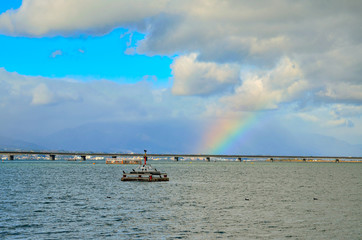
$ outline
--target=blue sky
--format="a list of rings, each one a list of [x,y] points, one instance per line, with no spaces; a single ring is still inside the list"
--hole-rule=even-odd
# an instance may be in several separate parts
[[[16,9],[20,7],[22,3],[22,0],[4,0],[0,6],[0,13],[6,12],[7,10],[12,9]]]
[[[83,80],[88,79],[107,79],[118,80],[124,82],[134,82],[139,80],[148,75],[157,77],[160,81],[167,83],[171,73],[170,65],[172,61],[168,56],[147,56],[135,54],[125,54],[125,51],[135,47],[135,43],[144,37],[144,34],[137,33],[127,34],[127,29],[116,29],[106,35],[102,36],[86,36],[82,35],[75,37],[66,38],[61,36],[55,37],[34,38],[5,36],[0,36],[0,65],[10,72],[16,72],[20,74],[33,76],[56,77],[72,77]]]
[[[98,132],[98,138],[102,138],[113,130],[99,125],[122,126],[116,129],[130,130],[135,137],[130,145],[118,151],[135,151],[136,146],[147,144],[151,147],[169,146],[161,151],[198,152],[214,151],[229,139],[235,139],[219,153],[236,153],[247,146],[255,154],[290,153],[281,146],[274,152],[265,146],[275,143],[270,142],[258,147],[245,143],[247,137],[256,141],[266,138],[274,139],[276,128],[283,132],[284,145],[289,143],[294,136],[299,135],[298,146],[292,153],[307,153],[312,136],[323,136],[345,144],[337,152],[345,154],[362,143],[362,82],[359,69],[362,64],[362,37],[360,29],[362,5],[359,1],[321,3],[313,1],[296,2],[285,0],[252,2],[246,1],[206,1],[134,0],[110,0],[105,2],[96,0],[50,1],[33,0],[0,2],[0,110],[2,114],[0,136],[37,144],[45,148],[56,148],[56,144],[47,145],[51,136],[74,135],[62,140],[76,139],[74,133],[81,129]],[[170,146],[164,136],[178,133],[181,142],[190,142],[191,147],[181,143],[179,148]],[[243,133],[241,124],[248,119],[254,120]],[[140,125],[152,128],[151,132],[142,132]],[[85,142],[81,145],[84,150],[95,147]],[[322,147],[321,153],[328,153],[328,143]],[[176,122],[185,128],[182,135],[177,127]],[[103,151],[109,151],[105,143]]]

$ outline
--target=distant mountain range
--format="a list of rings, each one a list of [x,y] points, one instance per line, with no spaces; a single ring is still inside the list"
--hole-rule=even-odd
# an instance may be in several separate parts
[[[29,142],[15,139],[6,137],[0,136],[0,150],[3,151],[25,150],[40,150],[45,149],[44,146],[40,146],[36,144]]]
[[[274,128],[276,127],[267,129],[263,128],[254,130],[250,137],[247,140],[240,143],[240,150],[250,154],[286,155],[298,155],[309,156],[313,155],[318,156],[362,156],[362,145],[354,145],[338,139],[328,136],[310,133],[298,133],[300,134],[291,133],[282,128]]]
[[[151,153],[177,153],[181,154],[200,153],[197,149],[205,131],[205,124],[197,122],[174,121],[171,125],[166,122],[150,122],[146,125],[144,124],[130,123],[125,124],[115,123],[93,123],[70,129],[65,129],[45,137],[36,139],[32,142],[17,140],[12,138],[0,137],[0,150],[41,150],[111,152],[123,153],[134,152],[142,153],[144,149],[148,149]],[[362,156],[362,145],[355,145],[327,136],[303,133],[304,134],[292,134],[281,127],[279,128],[265,126],[260,128],[255,129],[249,134],[247,139],[242,138],[240,142],[235,143],[233,147],[229,149],[228,154],[251,154],[274,155],[313,155],[336,156]]]
[[[133,123],[122,124],[116,123],[96,123],[88,124],[72,129],[67,129],[57,132],[42,139],[39,139],[38,143],[51,149],[56,149],[76,151],[77,150],[88,151],[90,150],[96,152],[100,151],[111,152],[143,152],[144,149],[152,150],[152,152],[171,152],[184,153],[193,151],[195,141],[199,138],[201,131],[193,131],[191,126],[183,122],[175,122],[171,124],[157,121],[159,122],[151,122],[147,125],[143,124]]]

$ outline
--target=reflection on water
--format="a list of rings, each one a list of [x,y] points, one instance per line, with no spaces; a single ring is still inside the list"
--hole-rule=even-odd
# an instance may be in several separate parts
[[[283,238],[300,239],[360,239],[362,218],[362,163],[264,163],[216,162],[152,162],[153,166],[166,171],[170,177],[170,182],[120,182],[122,170],[128,171],[135,166],[115,165],[108,165],[98,162],[94,165],[89,162],[11,162],[0,162],[0,239],[11,239],[183,239],[279,239]]]

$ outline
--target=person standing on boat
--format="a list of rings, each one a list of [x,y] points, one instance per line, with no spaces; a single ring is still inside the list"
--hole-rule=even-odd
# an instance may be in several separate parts
[[[146,155],[147,150],[144,150],[145,154],[144,155],[144,167],[146,165],[147,159],[147,153]]]

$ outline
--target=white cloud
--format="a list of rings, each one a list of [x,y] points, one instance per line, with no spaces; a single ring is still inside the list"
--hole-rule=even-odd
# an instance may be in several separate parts
[[[31,104],[36,105],[38,105],[49,104],[53,102],[53,93],[51,92],[50,91],[45,84],[42,83],[33,89],[33,95]]]
[[[199,112],[203,111],[204,105],[194,98],[179,98],[172,95],[169,89],[155,89],[150,81],[143,81],[133,84],[121,84],[105,80],[84,82],[66,78],[56,79],[41,77],[32,77],[8,72],[0,67],[0,112],[5,113],[0,120],[0,125],[9,127],[0,130],[0,136],[2,131],[23,131],[43,132],[49,129],[53,131],[69,127],[76,126],[89,122],[119,121],[144,122],[152,120],[185,119],[192,117],[197,118]]]
[[[358,117],[362,118],[362,105],[355,105],[339,104],[335,104],[332,109],[331,114],[336,117]]]
[[[264,54],[272,50],[273,51],[282,51],[283,49],[287,49],[289,44],[291,44],[287,38],[283,36],[277,36],[277,37],[266,39],[260,39],[256,38],[256,37],[249,40],[250,50],[251,54]]]
[[[203,62],[197,61],[197,54],[194,53],[176,58],[171,66],[174,79],[174,83],[172,88],[172,92],[177,95],[197,95],[208,94],[217,91],[222,91],[226,87],[237,82],[239,78],[239,67],[234,64],[218,64],[211,62]]]
[[[271,69],[280,59],[287,58],[297,62],[299,67],[303,72],[305,81],[289,86],[288,95],[292,98],[293,92],[300,93],[299,89],[305,85],[314,86],[310,89],[320,89],[318,96],[320,101],[360,101],[360,67],[362,63],[362,33],[360,29],[362,6],[361,1],[352,1],[344,2],[333,0],[326,3],[309,0],[300,2],[293,2],[286,0],[266,1],[229,0],[225,1],[211,0],[157,0],[152,2],[143,0],[110,0],[106,1],[90,0],[55,0],[51,1],[37,0],[24,0],[22,6],[16,10],[10,10],[0,15],[0,32],[8,35],[43,36],[91,34],[103,34],[117,27],[127,27],[131,29],[126,33],[132,41],[132,31],[142,31],[146,38],[126,50],[126,54],[168,55],[173,56],[177,54],[183,56],[175,60],[173,67],[175,77],[173,90],[174,94],[207,94],[213,92],[220,93],[217,89],[231,84],[231,77],[225,76],[227,83],[201,73],[207,64],[213,64],[218,73],[231,73],[235,70],[225,71],[226,66],[234,65],[245,66],[254,66],[259,69]],[[193,75],[174,68],[191,57],[193,53],[198,53]],[[198,76],[207,77],[209,85],[200,86],[203,82]],[[270,87],[262,85],[266,90]]]
[[[268,85],[274,83],[258,78],[253,78],[256,82],[245,82],[243,89],[237,88],[241,95],[251,95],[249,99],[241,98],[244,102],[243,107],[251,109],[259,102],[272,101],[267,103],[267,108],[274,108],[281,102],[301,99],[307,95],[319,100],[314,102],[343,102],[347,101],[360,104],[360,96],[362,84],[360,70],[362,63],[362,35],[360,29],[362,5],[360,1],[350,1],[346,2],[334,1],[323,3],[313,1],[293,2],[281,0],[277,1],[260,1],[256,2],[244,1],[174,1],[166,12],[148,20],[148,31],[144,40],[140,41],[136,50],[140,53],[152,55],[157,54],[165,54],[171,56],[177,52],[187,56],[191,52],[198,52],[198,62],[205,62],[217,64],[232,64],[253,66],[258,69],[271,69],[281,59],[293,59],[303,73],[303,79],[290,84],[287,91]],[[225,104],[232,103],[234,108],[238,108],[235,103],[239,101],[240,96],[225,96],[231,101],[224,101]]]
[[[292,116],[293,115],[298,118],[301,119],[307,123],[311,123],[310,129],[317,132],[326,131],[324,134],[328,135],[333,132],[339,131],[337,134],[341,136],[345,135],[346,141],[355,138],[360,140],[361,131],[362,125],[362,106],[358,106],[350,104],[325,104],[320,106],[308,109],[304,109],[300,112],[293,114],[293,113],[288,115]],[[290,122],[294,122],[295,120],[290,120]],[[359,140],[357,143],[361,143]]]
[[[339,118],[341,119],[338,119],[330,120],[326,122],[327,126],[336,127],[353,127],[354,125],[352,121],[347,119]]]
[[[126,1],[112,0],[103,1],[93,0],[54,0],[50,1],[38,0],[23,0],[21,7],[15,10],[10,10],[0,15],[0,33],[11,35],[39,36],[50,35],[71,35],[78,34],[83,32],[97,34],[102,34],[108,32],[114,28],[139,21],[159,13],[162,8],[163,10],[168,0],[157,0],[153,1],[139,0]]]
[[[274,69],[267,71],[262,71],[248,72],[242,75],[242,81],[240,85],[235,88],[235,92],[233,95],[225,96],[220,99],[221,103],[225,104],[230,107],[232,111],[243,111],[267,109],[273,109],[278,108],[278,104],[285,102],[295,101],[305,91],[309,88],[308,82],[303,78],[303,74],[297,63],[287,58],[283,58]]]
[[[43,105],[56,104],[64,103],[70,101],[78,101],[80,98],[80,94],[74,89],[75,81],[70,79],[53,79],[41,77],[33,77],[21,75],[20,74],[7,72],[4,68],[0,68],[0,85],[4,87],[5,90],[2,95],[3,99],[3,107],[15,106],[14,107],[18,106],[27,107]]]
[[[303,113],[297,113],[296,115],[302,119],[306,121],[312,122],[316,123],[320,121],[318,117],[314,115],[307,113],[301,112]]]
[[[325,89],[318,92],[318,96],[328,98],[336,101],[340,100],[343,101],[349,101],[359,103],[357,102],[362,103],[362,85],[360,84],[354,84],[343,82],[338,83],[327,84],[326,88]]]
[[[63,54],[61,50],[57,50],[51,53],[51,57],[54,58]]]
[[[332,46],[344,44],[352,39],[358,40],[359,36],[355,31],[359,25],[361,18],[357,9],[361,9],[361,3],[351,1],[342,4],[338,1],[330,1],[326,4],[317,3],[313,1],[293,2],[283,0],[254,2],[239,0],[219,1],[215,0],[199,1],[186,0],[181,1],[172,1],[165,10],[165,14],[156,16],[148,21],[149,34],[143,42],[142,51],[149,52],[168,54],[184,50],[191,51],[199,51],[202,57],[216,59],[252,59],[262,54],[262,58],[279,57],[280,53],[285,54],[289,52],[319,52],[327,50]]]

